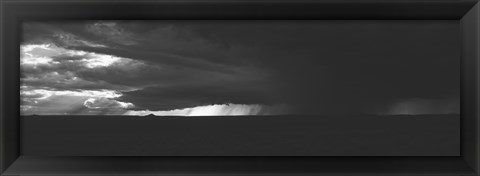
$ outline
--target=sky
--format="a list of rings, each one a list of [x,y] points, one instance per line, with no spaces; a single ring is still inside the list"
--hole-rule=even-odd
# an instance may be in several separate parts
[[[459,113],[460,63],[460,29],[456,21],[253,21],[159,20],[161,21],[27,21],[23,23],[23,34],[20,49],[21,86],[20,91],[22,115],[149,115],[207,116],[226,115],[332,115],[355,114],[442,114]]]

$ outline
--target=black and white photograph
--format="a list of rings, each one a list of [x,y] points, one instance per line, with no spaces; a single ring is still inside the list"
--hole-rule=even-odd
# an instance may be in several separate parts
[[[117,0],[0,0],[0,176],[41,175],[192,175],[263,175],[267,176],[320,175],[432,175],[478,176],[480,172],[479,130],[480,114],[480,7],[479,0],[354,0]]]

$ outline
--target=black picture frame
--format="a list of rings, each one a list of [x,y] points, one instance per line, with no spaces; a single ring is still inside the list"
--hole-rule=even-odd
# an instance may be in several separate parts
[[[0,171],[2,175],[117,175],[167,175],[171,174],[190,175],[214,174],[221,175],[392,175],[480,175],[479,102],[479,82],[478,78],[480,53],[480,5],[477,0],[388,0],[384,1],[360,0],[340,0],[336,1],[322,0],[195,0],[114,0],[0,0],[1,19],[0,100]],[[22,20],[49,19],[87,19],[122,20],[138,19],[207,19],[213,19],[331,19],[340,20],[344,19],[357,20],[365,19],[388,20],[394,19],[417,20],[458,20],[462,27],[461,120],[461,157],[366,157],[202,157],[59,157],[23,156],[20,149],[22,144],[19,113],[19,58],[19,49],[21,25]]]

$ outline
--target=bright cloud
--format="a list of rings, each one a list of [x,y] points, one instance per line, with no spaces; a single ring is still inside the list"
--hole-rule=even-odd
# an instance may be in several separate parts
[[[131,103],[122,102],[106,98],[102,97],[98,98],[90,98],[88,99],[83,103],[85,107],[92,109],[112,108],[124,108],[122,109],[132,108],[135,106]]]
[[[127,58],[78,50],[68,49],[49,43],[45,44],[29,44],[21,45],[21,56],[20,61],[23,75],[21,79],[20,95],[22,100],[21,109],[22,114],[26,115],[37,114],[97,114],[112,113],[121,114],[127,109],[135,107],[133,103],[123,102],[116,100],[124,94],[120,91],[136,90],[132,88],[112,85],[102,80],[87,80],[78,74],[84,72],[99,72],[96,70],[113,67],[113,65],[120,70],[124,68],[129,70],[134,69],[129,67],[143,66],[140,62]]]
[[[125,62],[129,62],[133,61],[132,59],[114,56],[112,55],[93,53],[95,52],[89,52],[78,50],[64,49],[66,48],[59,47],[53,44],[30,44],[26,45],[21,45],[21,64],[27,66],[31,65],[46,64],[57,64],[63,61],[55,58],[68,57],[79,59],[70,60],[70,62],[76,62],[80,63],[86,67],[90,68],[101,67],[107,67],[115,63]]]
[[[82,59],[83,62],[85,62],[85,65],[90,68],[101,67],[106,67],[111,65],[116,62],[117,62],[123,58],[121,58],[108,55],[98,55],[95,57],[93,57],[89,59]]]
[[[67,95],[71,96],[92,97],[96,97],[113,98],[117,98],[121,96],[122,96],[122,94],[116,91],[108,90],[82,90],[78,91],[62,90],[52,90],[38,89],[34,89],[32,90],[22,90],[20,91],[20,95],[42,95],[43,99],[47,98],[51,96],[56,96]]]
[[[108,90],[88,91],[90,90],[71,91],[47,90],[41,89],[34,89],[32,90],[22,90],[20,93],[22,100],[21,110],[23,115],[42,114],[61,114],[65,113],[70,114],[97,114],[102,112],[100,111],[90,111],[93,110],[104,110],[108,109],[108,111],[113,110],[112,112],[116,112],[135,107],[132,103],[117,101],[115,99],[123,95],[119,92]]]
[[[21,64],[26,65],[33,65],[48,64],[52,63],[53,59],[46,57],[35,57],[37,58],[29,57],[25,57],[21,60]]]

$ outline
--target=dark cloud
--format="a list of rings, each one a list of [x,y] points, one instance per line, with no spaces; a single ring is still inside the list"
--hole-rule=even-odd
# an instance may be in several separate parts
[[[86,26],[88,32],[89,31],[99,37],[106,38],[106,41],[122,45],[134,45],[138,44],[137,40],[139,36],[137,36],[132,33],[126,31],[121,27],[118,26],[117,23],[113,22],[96,22],[92,24]]]
[[[64,21],[58,22],[25,22],[22,45],[51,43],[60,48],[61,53],[51,53],[52,51],[35,51],[41,55],[45,55],[57,64],[40,64],[22,65],[22,84],[32,87],[62,90],[115,90],[123,93],[119,101],[133,103],[137,109],[168,110],[220,103],[257,104],[291,104],[295,113],[316,114],[368,113],[384,112],[397,104],[426,105],[434,114],[442,105],[455,106],[455,97],[459,97],[460,55],[458,26],[455,21]],[[101,67],[90,67],[86,64],[101,64],[94,61],[109,56],[123,59]],[[438,100],[444,103],[433,103]]]

